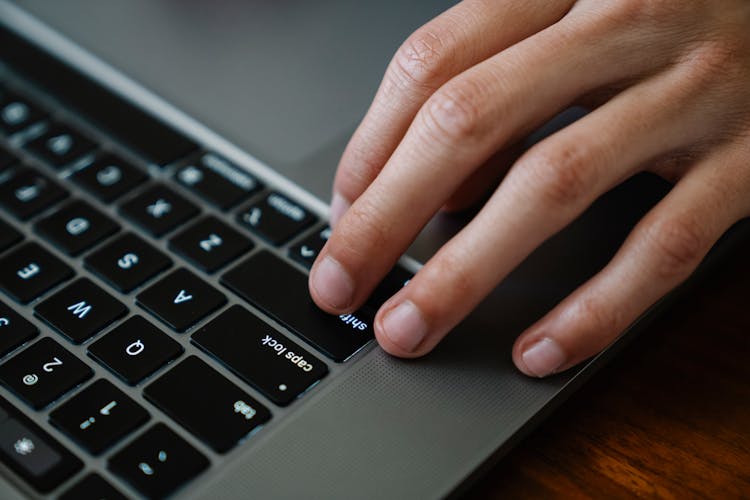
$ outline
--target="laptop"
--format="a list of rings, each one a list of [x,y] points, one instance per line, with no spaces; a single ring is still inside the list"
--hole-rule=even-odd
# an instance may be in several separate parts
[[[338,317],[326,315],[313,306],[307,293],[307,272],[328,235],[326,202],[338,157],[369,102],[391,54],[410,32],[449,6],[448,1],[178,2],[140,0],[43,2],[0,0],[0,498],[437,498],[457,496],[574,391],[665,303],[659,304],[599,357],[551,378],[534,381],[513,367],[509,351],[515,337],[606,262],[635,223],[670,187],[655,176],[639,175],[606,195],[567,229],[547,242],[502,283],[432,354],[416,361],[387,356],[373,341],[372,318],[378,306],[417,271],[420,265],[471,216],[437,216],[359,312]],[[529,138],[530,143],[581,115],[571,109]]]

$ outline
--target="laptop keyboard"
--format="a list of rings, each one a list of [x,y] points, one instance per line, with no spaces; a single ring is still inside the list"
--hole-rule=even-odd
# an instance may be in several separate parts
[[[0,291],[0,382],[13,396],[0,399],[0,460],[39,493],[60,489],[61,498],[76,498],[81,491],[124,499],[122,490],[154,499],[170,495],[209,468],[216,459],[248,441],[332,373],[329,365],[345,362],[373,339],[372,324],[376,303],[341,318],[322,313],[308,297],[306,273],[331,232],[307,207],[212,152],[194,152],[196,144],[119,100],[111,106],[125,114],[131,126],[110,122],[102,143],[65,118],[78,107],[87,119],[102,112],[65,88],[60,107],[0,83]],[[379,291],[381,302],[403,285],[410,275],[397,267]],[[86,467],[88,457],[104,457],[105,467]]]

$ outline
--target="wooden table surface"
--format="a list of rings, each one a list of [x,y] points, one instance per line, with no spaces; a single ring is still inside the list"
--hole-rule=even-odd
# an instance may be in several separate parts
[[[640,496],[674,498],[706,497],[719,499],[750,498],[750,245],[750,240],[740,245],[714,268],[712,273],[681,297],[622,352],[473,487],[467,495],[472,498],[584,497],[603,498]]]

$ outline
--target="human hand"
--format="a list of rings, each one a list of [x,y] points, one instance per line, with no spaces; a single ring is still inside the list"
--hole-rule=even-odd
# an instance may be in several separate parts
[[[740,0],[465,0],[416,31],[394,56],[370,109],[343,154],[335,181],[332,208],[333,233],[311,270],[310,291],[317,305],[337,315],[357,308],[434,214],[443,206],[460,207],[479,199],[502,178],[498,187],[473,220],[435,254],[407,285],[381,307],[375,319],[375,333],[383,349],[396,356],[413,357],[427,353],[538,245],[576,218],[599,196],[638,171],[650,170],[676,183],[668,195],[639,222],[608,265],[517,338],[513,351],[514,363],[525,374],[539,377],[562,371],[599,352],[654,302],[689,276],[718,238],[737,220],[750,215],[750,1]],[[540,142],[516,160],[511,146],[559,111],[576,102],[593,103],[592,113]]]

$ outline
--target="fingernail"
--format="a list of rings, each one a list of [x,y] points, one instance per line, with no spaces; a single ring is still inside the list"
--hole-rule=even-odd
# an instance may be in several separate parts
[[[424,339],[427,333],[427,326],[420,311],[412,302],[407,300],[403,302],[387,313],[382,321],[382,325],[385,334],[391,341],[402,349],[407,352],[413,352]]]
[[[354,282],[349,274],[339,262],[330,256],[326,256],[318,265],[312,277],[312,284],[319,298],[335,309],[343,309],[349,306],[351,303],[354,291]]]
[[[534,376],[543,377],[554,373],[566,362],[566,355],[557,342],[550,338],[546,337],[534,344],[523,353],[522,359],[527,368]]]
[[[339,194],[337,193],[333,193],[330,209],[330,223],[331,227],[335,226],[344,214],[350,207],[351,205],[348,200]]]

